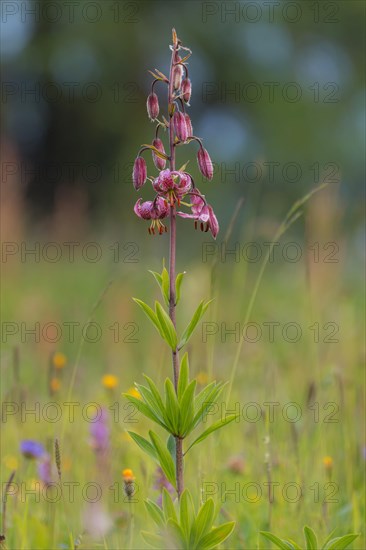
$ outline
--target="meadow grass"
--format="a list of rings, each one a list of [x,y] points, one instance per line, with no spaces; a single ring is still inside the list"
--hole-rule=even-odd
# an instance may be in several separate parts
[[[184,283],[186,296],[190,296],[179,312],[179,325],[184,326],[198,300],[212,292],[216,302],[204,319],[217,334],[208,334],[204,323],[189,344],[191,369],[203,383],[211,379],[231,381],[214,417],[216,419],[230,408],[240,412],[239,420],[190,451],[185,473],[186,482],[196,499],[212,493],[219,507],[225,503],[220,520],[233,519],[238,523],[232,536],[223,548],[268,548],[268,544],[259,534],[259,530],[271,530],[278,535],[302,541],[302,526],[311,525],[322,539],[334,528],[336,533],[361,532],[351,548],[364,549],[364,394],[362,360],[363,323],[362,284],[348,267],[352,248],[347,242],[344,253],[334,265],[307,259],[292,264],[280,258],[267,265],[254,297],[261,263],[218,261],[215,268],[215,285],[210,287],[210,264],[180,260],[188,272]],[[113,266],[106,260],[91,265],[83,261],[50,263],[8,264],[7,292],[3,296],[3,321],[24,322],[30,328],[37,322],[79,322],[72,342],[64,330],[61,340],[54,343],[18,335],[3,340],[2,363],[2,403],[25,404],[29,410],[38,401],[41,413],[39,421],[32,415],[3,415],[2,434],[1,477],[3,490],[13,470],[18,493],[7,497],[5,547],[17,549],[81,548],[145,548],[139,531],[151,526],[143,502],[146,497],[156,500],[160,494],[153,489],[155,465],[139,450],[125,431],[132,428],[145,436],[150,427],[144,418],[130,409],[121,394],[142,380],[142,372],[150,373],[161,386],[170,369],[169,352],[130,298],[135,295],[151,301],[158,295],[154,282],[147,279],[146,270],[161,268],[153,254],[136,264]],[[51,504],[52,490],[47,498],[23,491],[37,488],[38,476],[35,464],[20,455],[19,446],[21,439],[40,440],[53,457],[56,437],[60,443],[63,492],[56,502]],[[103,472],[90,445],[90,422],[80,413],[84,405],[93,402],[110,408],[111,452]],[[84,530],[92,511],[81,490],[94,481],[102,488],[102,498],[97,498],[114,524],[108,535],[98,541]],[[50,397],[48,385],[50,355],[56,351],[64,353],[68,360],[60,375],[61,388]],[[121,470],[133,468],[137,490],[132,503],[124,496]],[[90,320],[98,324],[103,333],[95,343],[85,341],[79,328]],[[286,341],[281,330],[289,322],[299,324],[303,333],[297,342]],[[57,402],[63,415],[56,422],[46,421],[44,407],[51,402]],[[242,336],[245,322],[257,323],[263,335],[254,343],[255,333],[248,331],[246,341]],[[107,372],[118,376],[118,386],[109,390],[100,381]],[[78,403],[72,423],[64,401]],[[19,381],[14,374],[14,347],[19,355]],[[267,322],[278,322],[273,342],[269,336]],[[223,333],[239,323],[240,336]],[[65,483],[78,482],[73,499]],[[334,342],[326,342],[335,327],[339,327]],[[319,323],[319,338],[315,337],[314,323]],[[296,239],[290,230],[284,242]],[[273,482],[273,494],[268,495],[268,482]],[[271,419],[268,403],[275,403]]]

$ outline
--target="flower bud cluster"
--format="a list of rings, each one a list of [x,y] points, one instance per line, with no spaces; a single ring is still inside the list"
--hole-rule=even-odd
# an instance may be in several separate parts
[[[215,239],[219,229],[217,220],[212,208],[207,202],[203,194],[196,188],[192,176],[183,168],[179,170],[175,170],[175,157],[176,147],[193,141],[198,144],[197,163],[201,173],[208,181],[213,179],[213,165],[208,152],[203,146],[201,139],[194,136],[191,119],[186,111],[190,101],[192,92],[192,84],[188,74],[187,61],[192,52],[187,48],[183,47],[180,40],[176,39],[175,43],[171,46],[172,56],[169,78],[156,69],[151,73],[155,79],[152,84],[151,92],[147,99],[147,112],[150,120],[157,123],[155,137],[150,145],[142,146],[134,163],[132,176],[134,188],[139,191],[149,179],[156,194],[153,200],[144,202],[140,198],[136,203],[134,208],[135,214],[142,219],[151,221],[149,231],[152,235],[157,231],[160,235],[167,230],[162,220],[173,213],[183,218],[192,218],[195,222],[195,227],[200,227],[202,231],[210,231]],[[168,86],[168,120],[164,117],[159,121],[160,106],[158,97],[154,90],[154,86],[161,82]],[[154,165],[159,172],[158,177],[148,177],[146,162],[142,155],[146,151],[150,151]],[[168,130],[169,136],[169,153],[166,152],[162,139],[158,135],[160,129]],[[188,212],[175,210],[182,205],[190,209]],[[167,160],[170,164],[170,169],[166,168]]]

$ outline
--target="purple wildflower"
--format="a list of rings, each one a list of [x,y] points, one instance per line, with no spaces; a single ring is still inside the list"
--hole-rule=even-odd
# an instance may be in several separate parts
[[[159,496],[157,500],[157,503],[161,508],[162,504],[162,492],[164,488],[168,491],[170,495],[174,496],[175,494],[175,489],[167,479],[165,475],[160,467],[159,466],[156,470],[155,475],[155,482],[153,488],[157,490],[160,492]]]
[[[38,466],[37,464],[38,473],[39,477],[43,483],[47,486],[52,483],[52,473],[51,458],[49,454],[45,454],[42,458],[38,460]]]
[[[95,451],[100,453],[105,452],[109,449],[110,439],[110,433],[108,425],[108,414],[106,408],[101,408],[100,414],[98,416],[95,421],[90,424],[91,446]]]
[[[42,444],[36,441],[32,440],[23,440],[20,445],[20,450],[24,457],[31,459],[38,459],[43,457],[46,453],[46,452]]]

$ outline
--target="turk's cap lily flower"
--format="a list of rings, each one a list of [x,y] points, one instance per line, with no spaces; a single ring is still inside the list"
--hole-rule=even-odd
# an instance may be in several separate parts
[[[147,177],[147,170],[146,163],[143,157],[139,156],[135,158],[135,160],[133,168],[132,178],[133,180],[133,184],[136,190],[138,190],[145,184]]]
[[[135,204],[134,210],[137,216],[143,219],[148,220],[152,220],[161,219],[165,218],[168,214],[168,206],[165,200],[161,197],[157,197],[154,201],[150,201],[140,202],[142,201],[141,197]]]
[[[147,220],[151,220],[151,224],[149,228],[149,234],[155,234],[155,227],[160,234],[167,230],[161,220],[168,216],[169,208],[166,200],[161,197],[156,197],[154,201],[149,201],[141,202],[143,199],[139,199],[136,203],[134,207],[134,211],[138,217]]]
[[[193,183],[189,173],[178,171],[171,171],[167,169],[160,172],[159,176],[154,180],[153,185],[154,190],[158,193],[164,195],[168,198],[175,200],[179,200],[193,188]]]
[[[178,211],[176,214],[183,218],[195,219],[195,226],[197,229],[198,222],[200,222],[200,229],[205,232],[210,231],[215,239],[219,231],[219,226],[218,221],[211,205],[207,204],[201,196],[194,194],[196,195],[192,195],[191,204],[191,213],[187,213]]]

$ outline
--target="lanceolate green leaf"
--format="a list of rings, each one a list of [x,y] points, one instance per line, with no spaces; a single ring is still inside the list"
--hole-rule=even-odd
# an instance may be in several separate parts
[[[237,418],[236,415],[229,415],[224,419],[222,419],[213,424],[208,428],[197,438],[192,443],[187,450],[186,453],[195,445],[201,442],[205,439],[213,432],[219,429],[233,421],[233,420]]]
[[[164,520],[164,516],[162,511],[160,507],[155,503],[149,499],[145,499],[145,506],[151,518],[152,518],[159,528],[163,528],[165,524]]]
[[[179,406],[173,383],[168,377],[165,382],[165,392],[166,402],[165,406],[167,415],[172,426],[173,434],[178,436],[179,416]]]
[[[147,316],[151,321],[161,336],[164,337],[162,331],[158,318],[155,312],[144,302],[143,301],[136,298],[133,298],[133,299],[137,305],[138,304]]]
[[[166,548],[166,541],[165,537],[148,532],[144,531],[141,531],[141,535],[148,545],[152,546],[153,548],[164,549]]]
[[[165,417],[165,409],[161,410],[159,404],[150,390],[146,387],[140,384],[135,383],[136,388],[142,397],[146,405],[150,408],[151,412],[157,416],[163,424],[167,424]]]
[[[167,440],[167,448],[170,453],[176,468],[176,444],[175,437],[171,434],[170,434]]]
[[[306,526],[304,526],[304,534],[306,542],[306,546],[307,550],[318,550],[318,545],[317,538],[315,533],[310,527]]]
[[[211,529],[214,518],[214,514],[215,512],[213,500],[210,497],[201,507],[197,514],[191,534],[191,538],[190,541],[193,548],[199,547],[199,542]]]
[[[214,381],[210,383],[204,388],[201,391],[195,398],[195,410],[198,411],[201,407],[203,403],[208,401],[210,396],[210,395],[217,386],[216,382]]]
[[[157,460],[157,454],[155,449],[153,445],[147,440],[135,432],[129,431],[127,432],[140,448],[155,460]]]
[[[155,147],[153,145],[149,144],[143,144],[142,146],[150,149],[159,157],[163,159],[168,160],[169,157],[165,154],[163,153]]]
[[[209,391],[203,395],[199,394],[196,399],[200,404],[198,409],[195,401],[195,407],[196,411],[194,419],[194,428],[207,416],[208,412],[216,413],[216,407],[213,406],[217,405],[217,412],[218,410],[218,406],[216,401],[226,384],[219,383],[217,384],[213,383],[213,385],[209,384],[209,385],[206,389],[211,385],[210,391]]]
[[[166,268],[164,267],[161,274],[162,278],[162,293],[164,298],[167,305],[169,305],[170,281],[169,283],[169,274]]]
[[[180,523],[184,532],[186,540],[189,541],[189,537],[191,526],[194,520],[195,516],[195,511],[191,495],[187,488],[185,489],[181,495],[180,504]]]
[[[183,278],[186,272],[181,272],[183,273],[179,273],[176,278],[176,304],[178,304],[180,300],[181,294],[181,285],[183,281]]]
[[[292,550],[303,550],[303,548],[301,547],[295,542],[291,539],[283,539],[283,542],[288,544],[291,549]]]
[[[162,415],[165,417],[166,411],[161,397],[159,391],[157,387],[151,378],[145,374],[143,375],[149,386],[151,392],[154,397],[157,404],[160,410]]]
[[[204,301],[201,301],[194,314],[190,322],[187,326],[183,333],[181,340],[177,348],[180,349],[187,343],[198,323],[204,314],[212,300],[211,300],[205,304]]]
[[[194,396],[196,385],[196,380],[192,380],[186,389],[182,397],[180,404],[179,434],[183,437],[185,437],[193,427],[194,411]]]
[[[177,521],[171,518],[170,518],[167,523],[169,534],[171,534],[174,538],[178,544],[174,547],[180,548],[185,547],[185,535],[183,530]]]
[[[175,466],[172,458],[168,450],[159,436],[153,432],[149,430],[149,435],[153,445],[156,451],[161,467],[169,482],[176,488],[175,470]]]
[[[180,368],[179,376],[177,393],[178,395],[178,400],[180,401],[187,386],[189,382],[189,368],[188,355],[189,354],[185,353],[181,361]]]
[[[350,534],[338,537],[337,537],[330,540],[324,548],[324,550],[342,550],[346,548],[350,544],[360,535],[357,534]]]
[[[207,534],[199,541],[199,550],[207,550],[215,548],[227,539],[231,534],[235,526],[235,522],[229,522],[213,529]]]
[[[260,531],[261,532],[259,533],[272,542],[279,548],[282,550],[292,550],[292,549],[291,545],[270,532]]]
[[[161,426],[169,432],[169,428],[161,420],[142,400],[130,395],[131,394],[124,393],[123,396],[136,406],[136,409],[148,418],[149,418]]]
[[[164,515],[166,522],[171,518],[177,521],[177,515],[175,509],[174,504],[170,495],[166,489],[167,488],[163,488],[162,495],[162,504]]]
[[[159,302],[155,302],[156,315],[161,328],[161,332],[163,337],[172,349],[175,350],[177,346],[177,336],[175,328],[169,316],[165,311]]]
[[[162,283],[162,276],[157,272],[150,270],[149,269],[149,273],[151,273],[155,279],[161,289]]]

